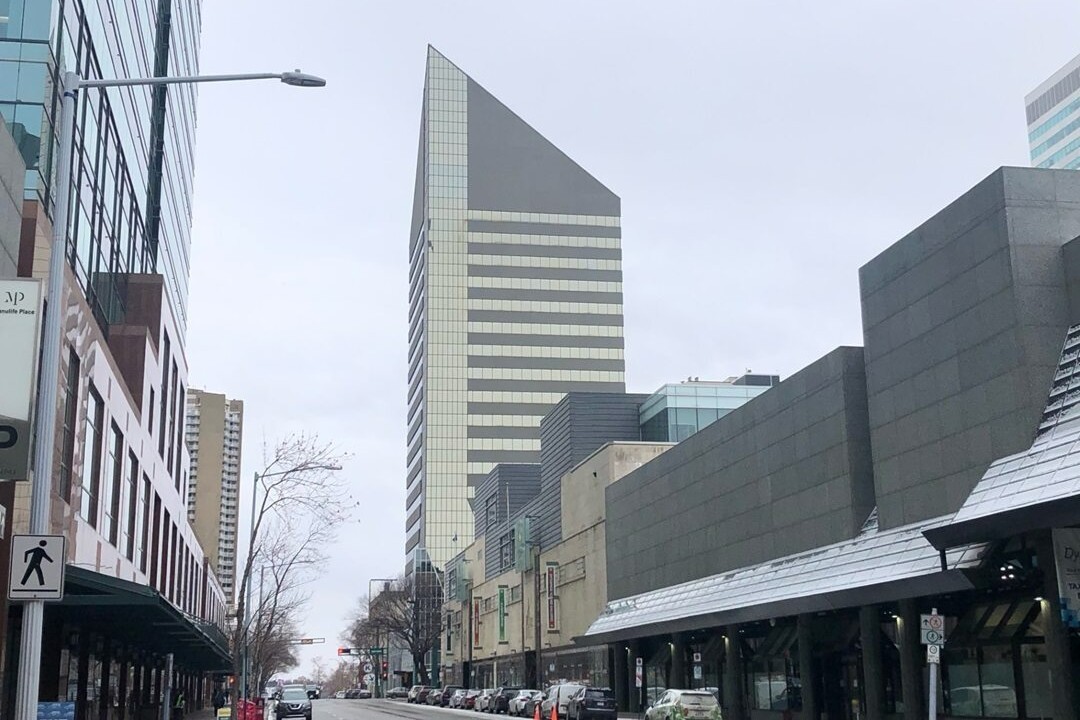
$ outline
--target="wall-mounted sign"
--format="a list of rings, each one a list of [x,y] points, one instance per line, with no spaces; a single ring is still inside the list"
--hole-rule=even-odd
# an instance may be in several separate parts
[[[481,607],[481,599],[478,597],[473,597],[473,643],[474,647],[480,646]]]
[[[547,627],[549,631],[556,631],[558,628],[556,587],[557,565],[549,563],[546,568],[547,602]]]
[[[32,427],[32,411],[34,403],[40,331],[43,316],[41,285],[40,280],[18,279],[14,280],[0,280],[0,335],[2,339],[0,355],[0,480],[27,480],[29,475]]]
[[[498,593],[498,612],[499,634],[499,642],[506,642],[506,587],[500,587]]]

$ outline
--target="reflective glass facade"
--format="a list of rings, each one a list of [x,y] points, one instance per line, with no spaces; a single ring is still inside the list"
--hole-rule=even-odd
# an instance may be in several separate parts
[[[1073,169],[1080,168],[1080,56],[1077,56],[1026,97],[1026,109],[1029,137],[1029,145],[1032,165],[1037,167]]]
[[[618,198],[436,51],[429,48],[410,246],[410,300],[406,554],[424,547],[438,568],[473,540],[472,492],[496,463],[536,463],[539,459],[539,419],[570,390],[624,392],[620,208]]]
[[[691,381],[664,385],[645,401],[640,407],[641,437],[644,442],[681,442],[703,428],[767,390],[780,381],[778,376],[749,376],[722,382],[709,382]]]
[[[145,87],[82,91],[78,97],[70,236],[73,244],[71,264],[103,330],[123,319],[126,291],[123,274],[155,271],[165,277],[167,293],[181,333],[186,329],[195,120],[195,85],[153,91]],[[58,100],[54,92],[61,70],[75,70],[88,79],[198,74],[201,1],[153,0],[64,0],[0,0],[0,112],[10,127],[26,163],[25,197],[51,207],[53,129]]]

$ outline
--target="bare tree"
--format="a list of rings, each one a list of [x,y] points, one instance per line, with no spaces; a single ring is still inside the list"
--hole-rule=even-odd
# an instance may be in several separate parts
[[[256,474],[256,499],[246,559],[243,564],[238,588],[236,622],[233,637],[235,677],[242,677],[246,652],[250,658],[252,671],[248,688],[238,688],[233,698],[233,718],[238,716],[236,705],[241,693],[261,685],[273,674],[294,666],[296,662],[292,647],[303,606],[309,598],[303,588],[315,577],[325,558],[325,549],[334,536],[336,529],[351,509],[351,505],[336,474],[344,457],[333,445],[312,436],[296,435],[282,440],[267,453],[264,469]],[[257,572],[263,588],[257,603],[249,608],[248,601]]]
[[[430,680],[427,664],[428,654],[440,643],[442,594],[439,576],[434,572],[417,572],[400,578],[373,598],[368,599],[366,616],[361,623],[354,623],[349,632],[356,637],[371,633],[377,637],[380,633],[398,639],[410,653],[420,684],[429,684]]]

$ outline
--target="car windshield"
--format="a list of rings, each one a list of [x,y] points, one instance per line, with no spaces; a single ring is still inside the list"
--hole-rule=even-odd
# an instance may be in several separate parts
[[[679,702],[683,705],[697,707],[713,707],[718,704],[716,699],[712,694],[702,693],[686,693],[679,696]]]
[[[286,701],[298,701],[307,700],[308,698],[305,690],[296,688],[287,688],[282,693],[282,698]]]

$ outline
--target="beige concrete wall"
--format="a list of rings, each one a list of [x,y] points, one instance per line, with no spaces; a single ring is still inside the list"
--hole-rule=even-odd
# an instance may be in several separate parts
[[[198,540],[216,572],[219,572],[219,525],[223,497],[222,486],[225,421],[227,402],[225,395],[193,389],[189,393],[189,406],[194,403],[199,407],[197,472],[193,473],[191,480],[195,487],[194,514],[189,513]]]
[[[601,448],[562,478],[561,509],[564,541],[540,554],[541,574],[539,610],[541,622],[541,652],[571,645],[573,638],[582,635],[606,605],[605,487],[674,446],[670,443],[611,443]],[[535,648],[535,576],[531,569],[523,573],[509,571],[484,582],[483,577],[484,538],[480,538],[464,551],[474,579],[472,595],[483,599],[479,630],[479,643],[472,649],[475,663],[510,657]],[[458,665],[468,658],[468,616],[471,603],[447,603],[448,612],[463,612],[461,624],[453,629],[452,651],[444,656],[444,666]],[[555,583],[555,627],[549,626],[547,566],[554,564]],[[500,586],[505,588],[506,598],[505,637],[499,639],[498,594]]]

